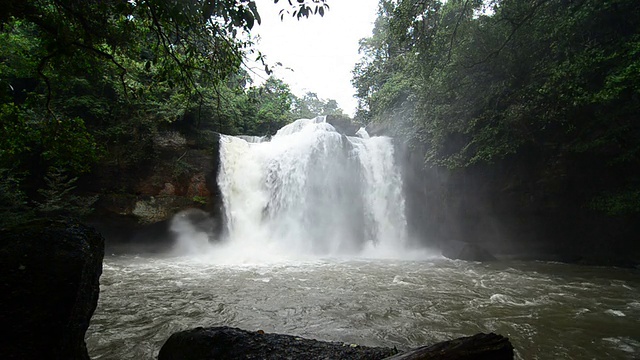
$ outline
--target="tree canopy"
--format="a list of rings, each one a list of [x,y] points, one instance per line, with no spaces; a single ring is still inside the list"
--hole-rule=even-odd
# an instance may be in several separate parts
[[[254,45],[250,32],[261,20],[256,2],[249,0],[113,0],[95,1],[73,0],[26,0],[6,3],[0,17],[0,170],[3,174],[2,188],[11,189],[15,196],[3,197],[0,207],[45,201],[45,190],[54,178],[65,190],[74,187],[70,180],[90,171],[96,163],[114,162],[125,170],[153,157],[152,140],[162,127],[175,125],[180,128],[206,129],[231,134],[246,133],[252,135],[272,133],[292,119],[293,96],[287,85],[276,79],[270,79],[260,86],[252,86],[250,74],[242,67],[246,58],[252,57],[263,63],[266,72],[270,73],[269,65]],[[322,16],[328,7],[324,0],[282,1],[282,14],[300,19],[315,14]]]
[[[595,0],[501,0],[397,1],[381,0],[373,36],[361,41],[362,60],[354,70],[354,83],[359,101],[358,115],[364,122],[382,122],[423,150],[426,165],[463,168],[481,164],[492,164],[509,159],[546,159],[549,174],[561,176],[553,164],[569,163],[590,178],[588,191],[599,206],[608,202],[597,195],[611,192],[618,195],[606,199],[629,199],[628,206],[640,211],[633,203],[640,185],[640,175],[628,169],[638,169],[640,164],[640,128],[638,118],[640,110],[640,9],[634,0],[599,1]]]

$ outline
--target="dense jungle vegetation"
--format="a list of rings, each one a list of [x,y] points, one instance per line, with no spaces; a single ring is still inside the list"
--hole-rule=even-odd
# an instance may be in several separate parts
[[[124,169],[133,169],[154,156],[151,146],[154,137],[163,129],[254,135],[272,134],[280,127],[296,118],[315,116],[320,113],[341,114],[336,101],[321,99],[312,91],[301,97],[294,96],[287,84],[272,76],[259,85],[253,85],[250,71],[264,78],[271,73],[270,64],[255,48],[250,32],[261,20],[255,1],[241,0],[209,1],[142,0],[138,1],[30,0],[6,3],[0,19],[0,217],[5,224],[36,214],[70,213],[77,215],[89,211],[94,198],[79,198],[72,193],[78,176],[90,173],[94,167],[116,162]],[[328,7],[322,0],[283,2],[281,16],[305,17],[323,14]],[[265,66],[260,73],[246,65],[252,59]]]
[[[445,169],[466,179],[470,173],[492,174],[493,197],[517,193],[516,207],[534,206],[541,212],[564,207],[565,213],[581,208],[611,216],[640,215],[640,4],[635,0],[381,0],[372,36],[361,41],[362,61],[355,66],[353,80],[359,104],[355,121],[384,128],[387,133],[406,140],[425,168]],[[259,85],[252,84],[247,59],[257,60],[270,75],[270,63],[256,49],[250,31],[262,21],[255,2],[247,0],[107,0],[98,2],[75,0],[30,0],[7,3],[0,17],[0,219],[10,223],[23,214],[67,212],[79,214],[90,210],[91,198],[77,198],[73,190],[77,177],[90,173],[94,167],[114,163],[126,170],[149,160],[153,138],[163,129],[255,135],[270,134],[294,118],[342,113],[335,102],[310,93],[301,98],[294,96],[287,84],[274,77]],[[275,2],[282,6],[281,15],[300,18],[321,15],[329,9],[325,0]]]
[[[378,123],[410,141],[414,150],[423,154],[426,167],[448,168],[455,174],[481,168],[503,168],[504,187],[517,187],[522,196],[535,195],[533,189],[543,183],[561,184],[562,189],[542,189],[550,195],[567,196],[577,205],[615,216],[640,213],[640,3],[634,0],[452,0],[446,1],[382,0],[372,36],[361,41],[362,60],[355,68],[353,81],[359,101],[357,117],[365,123]],[[516,174],[518,166],[513,164],[527,164],[533,171]],[[517,175],[529,179],[512,179]]]

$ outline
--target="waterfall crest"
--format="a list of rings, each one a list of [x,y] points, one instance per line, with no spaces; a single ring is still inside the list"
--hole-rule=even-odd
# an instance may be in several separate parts
[[[400,172],[395,163],[391,139],[384,137],[369,137],[364,129],[359,130],[357,138],[340,135],[322,116],[312,119],[300,119],[281,128],[270,140],[237,137],[221,135],[220,164],[218,183],[222,193],[228,230],[223,241],[224,246],[241,251],[246,255],[264,256],[329,255],[333,256],[388,252],[404,248],[406,236],[406,222],[404,214],[404,200]]]

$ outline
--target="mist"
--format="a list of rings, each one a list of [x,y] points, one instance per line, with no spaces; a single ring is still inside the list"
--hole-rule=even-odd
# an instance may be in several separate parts
[[[415,241],[409,241],[405,211],[405,200],[401,171],[397,164],[392,139],[382,136],[370,137],[363,128],[354,136],[341,135],[323,116],[312,119],[300,119],[280,129],[271,139],[251,137],[238,137],[222,135],[220,141],[220,166],[217,180],[223,198],[225,231],[217,236],[210,231],[214,226],[213,220],[203,220],[203,214],[193,211],[176,215],[170,224],[177,240],[172,253],[180,255],[188,254],[204,256],[217,263],[269,262],[290,259],[309,259],[321,257],[420,258],[433,254],[415,248]]]

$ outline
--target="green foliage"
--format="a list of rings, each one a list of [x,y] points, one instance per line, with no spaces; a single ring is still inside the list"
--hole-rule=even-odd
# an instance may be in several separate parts
[[[36,208],[42,215],[47,217],[58,216],[70,216],[79,217],[87,215],[93,210],[92,206],[98,199],[97,195],[86,197],[80,197],[72,194],[71,191],[76,188],[75,184],[78,179],[77,177],[71,178],[61,170],[55,167],[50,167],[45,178],[45,187],[37,191],[42,196],[42,201],[36,203]]]
[[[320,16],[324,16],[325,11],[329,10],[329,5],[323,0],[312,0],[308,1],[302,0],[297,0],[295,6],[292,1],[288,1],[292,9],[288,10],[283,8],[280,12],[280,16],[282,20],[285,14],[290,14],[300,20],[303,17],[307,18],[313,14],[319,14]],[[279,0],[274,0],[274,3],[278,4]]]
[[[248,90],[248,95],[249,103],[255,107],[254,111],[249,113],[255,117],[252,121],[247,121],[244,130],[246,135],[272,135],[280,128],[293,120],[291,112],[292,101],[295,97],[291,92],[289,86],[280,80],[270,76],[261,87]]]
[[[172,175],[174,180],[178,180],[182,178],[187,175],[191,174],[195,169],[194,166],[183,160],[179,159],[173,163],[172,171]]]
[[[97,161],[98,157],[98,147],[92,135],[88,133],[83,121],[79,118],[61,120],[63,119],[51,120],[55,123],[45,125],[53,128],[52,131],[48,131],[42,135],[43,150],[42,156],[45,163],[57,168],[65,169],[74,173],[82,173],[88,171],[91,165]]]
[[[640,127],[637,118],[640,108],[640,13],[634,0],[597,1],[521,0],[481,1],[475,0],[423,1],[401,0],[397,1],[381,0],[373,36],[360,42],[363,58],[353,71],[359,106],[357,116],[362,122],[390,122],[390,128],[425,150],[425,161],[427,165],[464,168],[477,164],[488,164],[530,155],[579,159],[590,173],[611,173],[619,176],[584,190],[593,197],[609,187],[624,188],[640,181],[640,174],[625,169],[638,169],[640,164]],[[616,202],[622,198],[616,195],[610,198]]]
[[[192,200],[194,202],[201,205],[206,205],[207,203],[207,198],[202,196],[197,195],[193,197]]]
[[[245,57],[255,53],[249,32],[261,21],[256,2],[249,0],[204,0],[86,1],[64,0],[26,0],[7,3],[0,15],[0,167],[25,176],[7,178],[2,185],[4,190],[11,188],[16,197],[3,199],[3,209],[17,209],[26,213],[35,207],[41,214],[75,212],[81,214],[90,209],[94,199],[79,199],[75,187],[76,179],[92,171],[96,165],[118,174],[144,167],[159,156],[154,140],[160,132],[168,127],[185,132],[211,132],[260,134],[273,133],[279,127],[292,120],[290,109],[293,96],[286,85],[274,79],[258,89],[247,89],[249,76],[241,67]],[[292,12],[297,19],[314,13],[322,15],[328,8],[324,0],[308,0],[283,5],[283,13]],[[178,163],[174,176],[178,177],[190,170]],[[258,60],[264,60],[258,51]]]
[[[0,98],[4,100],[11,95],[12,92],[18,92],[24,97],[24,89],[16,88],[12,88],[10,79],[28,79],[36,75],[38,61],[45,53],[40,40],[37,36],[37,31],[35,26],[27,22],[17,20],[4,24],[3,32],[0,32],[0,75]]]
[[[72,119],[53,119],[41,118],[35,113],[23,110],[12,104],[1,104],[0,109],[0,119],[2,123],[0,130],[0,166],[20,166],[27,167],[31,166],[33,161],[50,166],[60,167],[76,173],[80,173],[88,171],[91,165],[97,161],[99,152],[98,147],[92,136],[86,129],[82,120],[78,118]]]
[[[2,104],[0,107],[0,123],[2,124],[0,128],[0,166],[6,167],[14,165],[17,159],[24,157],[26,153],[30,152],[33,139],[38,139],[40,135],[36,128],[29,123],[24,113],[17,107],[13,104]]]
[[[233,78],[225,86],[220,88],[218,92],[221,96],[211,96],[215,101],[205,102],[200,110],[210,113],[208,124],[215,122],[226,125],[215,129],[223,133],[234,135],[242,134],[255,136],[274,135],[278,129],[296,119],[301,118],[310,118],[320,115],[327,115],[331,114],[342,115],[342,111],[335,100],[331,99],[325,100],[319,99],[315,93],[309,92],[302,98],[296,97],[291,91],[288,85],[279,79],[271,77],[259,86],[246,89],[238,87],[239,83],[234,84]],[[243,77],[242,71],[238,76]]]
[[[600,195],[593,198],[589,204],[591,209],[603,212],[608,215],[613,216],[633,214],[637,214],[640,213],[640,190],[636,189],[626,189],[628,190],[608,194]]]
[[[292,100],[292,110],[294,118],[313,118],[322,115],[344,115],[342,110],[334,99],[320,99],[317,94],[313,92],[307,92],[302,98],[294,97]]]
[[[8,169],[0,168],[0,229],[8,227],[25,222],[32,218],[35,214],[29,206],[27,197],[20,187],[21,178]]]

